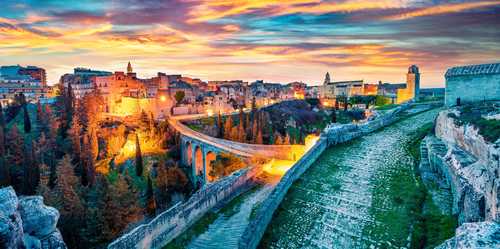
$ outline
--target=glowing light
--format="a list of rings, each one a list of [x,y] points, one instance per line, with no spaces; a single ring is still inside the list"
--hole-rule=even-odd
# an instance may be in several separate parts
[[[285,174],[294,164],[296,162],[289,160],[282,160],[272,159],[270,162],[266,163],[263,167],[263,171],[268,174],[270,175],[277,176],[281,176]]]
[[[212,109],[208,109],[207,111],[207,115],[210,117],[214,115],[214,111]]]
[[[166,97],[163,95],[161,96],[160,97],[160,101],[165,102],[166,101]]]

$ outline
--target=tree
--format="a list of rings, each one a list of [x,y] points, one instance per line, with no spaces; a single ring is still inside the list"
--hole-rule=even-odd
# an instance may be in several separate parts
[[[147,215],[152,217],[155,215],[156,209],[156,204],[154,196],[152,183],[151,178],[152,177],[148,176],[147,186],[146,193],[146,213]]]
[[[245,167],[245,163],[239,158],[231,154],[227,153],[221,153],[215,157],[217,158],[211,162],[211,169],[209,173],[209,175],[215,179],[216,179],[229,175],[235,171],[236,171]]]
[[[257,110],[256,101],[255,95],[252,99],[251,110],[252,114]]]
[[[217,121],[218,134],[218,138],[223,138],[224,129],[222,117],[221,111],[219,109]]]
[[[273,144],[278,145],[282,145],[283,143],[283,141],[280,134],[277,132],[276,131],[274,135],[275,143]]]
[[[332,123],[336,123],[337,121],[337,116],[335,108],[332,112],[331,117],[331,119]]]
[[[245,122],[243,110],[244,109],[240,108],[239,115],[239,122],[237,134],[237,140],[240,142],[244,142],[246,136],[244,126],[244,122]]]
[[[109,226],[109,231],[111,238],[115,237],[127,227],[127,225],[143,219],[142,210],[139,205],[137,194],[129,188],[124,176],[119,175],[115,183],[110,186],[109,197],[105,205],[103,216]]]
[[[286,133],[283,143],[285,145],[290,145],[291,143],[290,135],[287,133]]]
[[[232,122],[232,116],[230,115],[226,118],[224,126],[224,139],[231,139]]]
[[[77,177],[75,176],[70,156],[66,154],[61,160],[58,165],[56,185],[54,189],[55,198],[53,206],[60,212],[59,226],[63,235],[65,241],[69,247],[76,247],[79,242],[79,237],[77,233],[74,233],[81,227],[84,211],[83,203],[78,193],[80,190],[81,186]]]
[[[138,176],[142,176],[143,172],[143,160],[141,151],[140,146],[139,138],[136,132],[136,156],[135,161],[136,175]]]
[[[30,133],[31,129],[31,123],[28,110],[27,109],[27,105],[26,102],[23,106],[24,118],[24,129],[25,133]]]
[[[256,143],[257,144],[263,144],[262,130],[259,129],[257,134]]]
[[[178,105],[182,102],[185,97],[185,92],[183,91],[177,91],[175,94],[176,105]]]

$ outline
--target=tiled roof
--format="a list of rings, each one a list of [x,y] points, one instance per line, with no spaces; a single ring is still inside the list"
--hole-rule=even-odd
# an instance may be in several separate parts
[[[451,77],[457,76],[474,75],[495,74],[500,74],[500,63],[493,63],[491,64],[470,65],[466,66],[455,67],[448,69],[445,75],[446,78]]]

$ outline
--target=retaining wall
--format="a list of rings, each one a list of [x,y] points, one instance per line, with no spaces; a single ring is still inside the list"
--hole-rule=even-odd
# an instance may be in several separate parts
[[[240,191],[246,188],[250,179],[258,174],[261,170],[261,166],[255,166],[235,172],[234,174],[212,184],[208,184],[194,194],[185,202],[178,203],[169,209],[163,212],[148,223],[139,226],[108,245],[108,249],[139,248],[153,248],[151,249],[161,248],[183,232],[216,205],[238,195]]]

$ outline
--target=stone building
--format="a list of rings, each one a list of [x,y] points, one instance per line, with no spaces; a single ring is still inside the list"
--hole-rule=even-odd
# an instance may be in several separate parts
[[[490,64],[486,64],[463,66],[455,67],[448,69],[445,75],[446,82],[445,99],[445,105],[450,106],[456,105],[458,101],[462,103],[467,102],[471,102],[487,100],[500,100],[500,63],[494,63]]]
[[[96,90],[95,81],[95,77],[100,76],[108,76],[112,74],[111,72],[101,71],[94,70],[85,68],[75,68],[73,74],[65,74],[60,78],[59,83],[64,85],[66,88],[70,84],[72,88],[73,94],[78,100],[87,94],[92,92]]]
[[[47,86],[46,81],[46,74],[43,68],[32,66],[23,67],[19,65],[12,66],[0,66],[0,101],[4,106],[11,103],[15,97],[15,95],[22,93],[30,103],[50,97],[50,87]]]
[[[408,69],[406,84],[406,88],[400,89],[397,90],[397,102],[398,104],[412,100],[418,100],[419,93],[420,87],[420,75],[419,68],[415,65],[411,65]]]
[[[133,69],[130,62],[127,67],[127,73],[118,71],[110,75],[104,76],[98,76],[94,78],[96,89],[102,94],[105,105],[103,108],[105,112],[111,115],[122,116],[136,115],[143,111],[151,113],[155,116],[163,116],[168,113],[172,105],[172,101],[167,94],[169,86],[168,76],[162,73],[158,73],[157,77],[145,79],[139,79]]]

